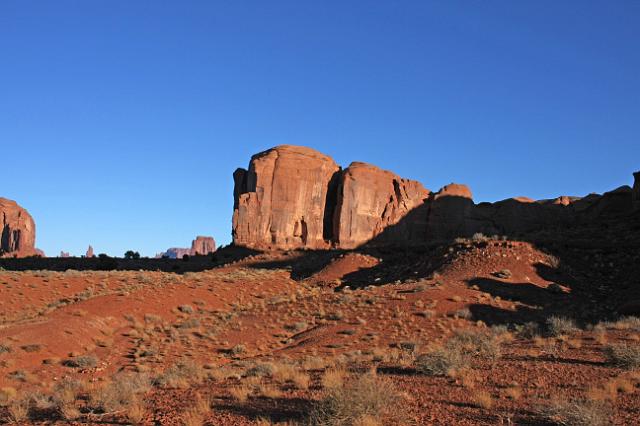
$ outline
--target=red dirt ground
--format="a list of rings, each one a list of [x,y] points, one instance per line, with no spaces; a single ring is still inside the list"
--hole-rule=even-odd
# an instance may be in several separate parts
[[[639,344],[640,330],[610,325],[608,330],[577,331],[561,338],[523,337],[513,330],[513,323],[543,322],[553,314],[575,318],[582,327],[614,313],[614,301],[600,287],[584,280],[585,270],[576,269],[589,255],[585,250],[561,260],[525,242],[492,240],[479,242],[463,241],[449,246],[404,252],[388,249],[347,252],[296,252],[259,254],[209,270],[181,273],[150,271],[0,271],[0,346],[0,389],[14,388],[17,395],[0,402],[0,421],[9,421],[11,402],[31,392],[55,393],[56,385],[70,378],[81,380],[85,387],[74,402],[80,410],[70,424],[126,423],[130,412],[123,410],[104,414],[90,409],[89,394],[119,372],[156,375],[178,363],[190,362],[202,368],[205,377],[180,386],[153,386],[143,395],[144,411],[139,424],[187,424],[185,417],[199,395],[211,400],[212,409],[202,414],[204,424],[245,425],[266,417],[273,422],[302,421],[313,403],[323,395],[322,379],[325,365],[339,364],[358,372],[373,368],[406,396],[399,410],[406,412],[405,424],[475,425],[480,424],[545,424],[537,407],[563,398],[604,399],[611,423],[622,425],[638,424],[640,401],[640,375],[606,364],[603,349],[609,343]],[[469,372],[438,377],[417,374],[412,363],[413,356],[444,343],[458,329],[487,331],[493,325],[511,325],[512,331],[503,339],[501,356],[495,362],[476,358]],[[244,402],[230,397],[233,388],[252,381],[245,373],[252,365],[268,361],[294,363],[312,381],[306,390],[264,379],[262,384],[280,387],[277,397],[251,396]],[[23,424],[67,422],[57,412],[45,410]],[[630,386],[600,398],[593,389],[624,378]],[[67,367],[64,362],[78,356],[93,356],[97,365],[84,368]],[[482,407],[476,399],[480,391],[490,394],[491,406]],[[594,269],[590,276],[607,277]]]

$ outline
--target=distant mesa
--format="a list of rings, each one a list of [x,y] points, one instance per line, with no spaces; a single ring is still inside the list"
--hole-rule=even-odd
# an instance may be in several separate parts
[[[67,258],[71,257],[69,252],[61,251],[59,257],[62,258]]]
[[[575,223],[587,223],[604,216],[623,215],[640,208],[640,172],[634,174],[634,187],[624,186],[601,195],[592,194],[583,198],[564,196],[549,200],[535,200],[525,197],[516,197],[493,203],[475,203],[470,189],[465,185],[453,183],[433,193],[419,183],[366,163],[353,162],[344,170],[328,156],[310,148],[288,145],[281,145],[252,156],[247,169],[238,168],[234,173],[234,207],[232,223],[232,237],[235,245],[258,249],[315,249],[334,248],[349,249],[363,245],[414,244],[468,237],[478,233],[489,235],[515,235],[566,226]]]
[[[178,259],[182,258],[186,255],[190,256],[203,255],[207,255],[216,251],[216,245],[213,237],[205,236],[198,236],[192,242],[191,248],[170,248],[166,251],[157,255],[156,257],[163,257],[173,259]]]
[[[4,198],[0,198],[0,214],[2,218],[1,226],[0,249],[0,257],[15,257],[38,256],[42,256],[45,254],[40,250],[35,248],[36,227],[33,219],[28,212],[14,201]]]

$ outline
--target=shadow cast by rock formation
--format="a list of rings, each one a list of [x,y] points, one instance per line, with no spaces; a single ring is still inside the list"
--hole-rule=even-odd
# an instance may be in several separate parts
[[[260,251],[238,246],[226,246],[209,255],[190,256],[184,259],[152,258],[129,259],[109,257],[77,258],[79,257],[59,258],[28,257],[24,258],[6,258],[0,259],[0,268],[15,271],[40,270],[61,271],[71,270],[86,271],[134,270],[171,272],[181,274],[187,272],[200,272],[233,263],[260,254]]]

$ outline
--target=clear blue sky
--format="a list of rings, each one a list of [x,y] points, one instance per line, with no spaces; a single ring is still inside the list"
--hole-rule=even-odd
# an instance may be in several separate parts
[[[129,248],[150,256],[171,246],[185,246],[198,234],[213,235],[219,243],[229,243],[232,206],[232,171],[246,166],[251,154],[279,144],[307,145],[331,155],[343,166],[354,160],[370,162],[409,178],[418,179],[433,191],[452,181],[470,184],[477,201],[491,201],[518,195],[540,198],[605,191],[632,182],[631,173],[640,168],[640,1],[537,0],[525,1],[257,1],[1,0],[0,5],[0,120],[1,196],[17,200],[33,214],[38,226],[37,245],[53,256],[63,250],[82,255],[90,242],[96,251],[119,255]]]

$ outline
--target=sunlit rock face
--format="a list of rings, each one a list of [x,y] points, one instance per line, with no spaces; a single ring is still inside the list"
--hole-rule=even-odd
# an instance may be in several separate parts
[[[0,257],[22,257],[35,255],[40,253],[35,248],[35,243],[36,229],[34,220],[28,212],[14,201],[3,198],[0,198],[0,229],[1,233],[0,242]]]

